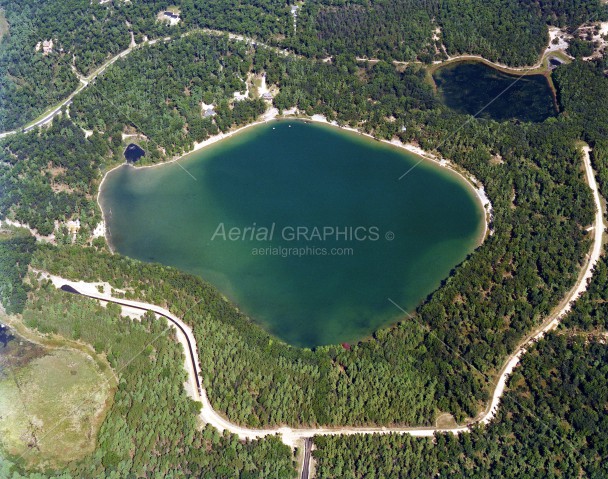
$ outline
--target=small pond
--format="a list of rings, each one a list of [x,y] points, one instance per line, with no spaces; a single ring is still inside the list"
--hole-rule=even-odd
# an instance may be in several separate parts
[[[478,61],[463,61],[448,64],[437,69],[433,74],[438,93],[443,103],[450,108],[460,113],[474,115],[479,118],[492,119],[499,121],[514,119],[527,122],[540,122],[557,114],[553,92],[547,78],[542,75],[514,75],[505,73]]]

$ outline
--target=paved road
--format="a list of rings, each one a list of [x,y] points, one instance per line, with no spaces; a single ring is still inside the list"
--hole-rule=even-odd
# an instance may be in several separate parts
[[[20,132],[27,132],[35,128],[48,124],[56,116],[61,112],[63,108],[69,106],[72,102],[73,98],[90,84],[93,80],[107,69],[111,65],[119,59],[125,57],[135,48],[131,46],[108,60],[93,72],[89,76],[85,77],[77,75],[80,81],[79,87],[58,105],[40,119],[28,126],[2,133],[0,133],[0,138]]]
[[[75,282],[43,272],[43,276],[51,280],[56,287],[74,293],[102,301],[115,303],[119,305],[140,310],[150,311],[166,318],[176,330],[178,340],[183,346],[186,354],[185,365],[189,378],[188,392],[194,400],[202,402],[201,419],[221,432],[227,430],[243,439],[253,440],[272,435],[280,435],[283,442],[293,448],[301,445],[303,440],[319,435],[340,435],[405,433],[420,437],[431,437],[437,432],[447,432],[458,433],[468,431],[470,427],[466,426],[451,428],[415,427],[406,428],[400,427],[365,427],[307,428],[276,427],[261,429],[253,429],[238,425],[231,422],[221,414],[214,410],[207,396],[205,388],[200,386],[199,377],[203,377],[201,371],[196,340],[190,327],[166,309],[152,304],[118,298],[98,292],[97,283]]]
[[[189,392],[194,399],[203,403],[201,419],[221,431],[227,430],[243,439],[255,439],[272,435],[280,435],[283,442],[292,448],[317,435],[387,434],[408,434],[419,437],[431,437],[436,433],[446,432],[457,434],[470,431],[471,426],[478,423],[486,424],[494,418],[498,409],[508,378],[529,346],[548,332],[556,328],[563,317],[570,310],[573,303],[587,288],[588,282],[593,273],[593,269],[601,254],[604,228],[604,210],[589,158],[589,147],[584,147],[584,164],[588,183],[593,192],[596,209],[595,222],[593,228],[593,243],[585,266],[577,283],[566,296],[558,308],[508,359],[497,380],[490,404],[482,416],[467,424],[451,428],[423,427],[371,427],[303,428],[277,427],[262,429],[253,429],[234,424],[214,410],[201,383],[202,376],[196,340],[190,327],[167,310],[156,305],[135,301],[116,298],[110,295],[99,293],[96,284],[70,281],[63,278],[46,274],[56,287],[70,290],[92,298],[142,310],[147,310],[164,317],[175,327],[178,339],[183,344],[186,354],[185,365],[189,378]]]
[[[312,438],[306,438],[304,441],[304,457],[302,469],[300,479],[309,479],[310,469],[311,452],[312,446]]]

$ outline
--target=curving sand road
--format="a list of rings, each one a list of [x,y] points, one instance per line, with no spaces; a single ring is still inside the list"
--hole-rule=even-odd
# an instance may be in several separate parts
[[[605,228],[603,207],[598,187],[590,159],[590,147],[585,145],[582,149],[584,155],[583,160],[588,184],[592,191],[596,210],[593,227],[589,230],[593,231],[593,241],[591,250],[587,257],[586,263],[579,276],[577,282],[562,301],[555,312],[550,315],[536,331],[532,332],[509,358],[503,367],[497,381],[490,405],[479,421],[482,425],[489,423],[495,416],[499,406],[500,399],[506,386],[506,381],[530,345],[539,340],[548,332],[556,329],[562,319],[571,309],[573,304],[586,290],[594,272],[594,268],[602,253],[603,239]]]
[[[53,118],[59,114],[63,108],[70,105],[74,97],[84,89],[88,87],[90,83],[120,58],[124,58],[135,49],[148,45],[153,45],[161,41],[171,41],[173,37],[167,37],[147,40],[139,44],[135,44],[133,38],[129,47],[106,61],[86,77],[75,72],[75,73],[81,84],[70,95],[53,108],[41,118],[26,126],[13,130],[0,133],[0,139],[21,132],[27,132],[37,127],[43,126],[51,122]],[[279,49],[257,41],[253,38],[224,31],[202,28],[204,29],[197,29],[184,33],[178,38],[182,38],[192,34],[199,33],[215,36],[222,36],[227,35],[229,39],[248,43],[252,45],[257,45],[271,49],[281,55],[291,55],[298,56],[286,50]]]
[[[76,293],[106,302],[112,302],[130,310],[149,311],[166,318],[176,330],[178,340],[184,346],[185,356],[185,367],[188,373],[188,381],[185,386],[191,397],[203,404],[200,418],[220,431],[227,430],[243,439],[250,440],[272,435],[280,435],[283,442],[293,448],[302,444],[303,440],[319,435],[390,434],[388,433],[407,434],[418,437],[430,437],[439,432],[448,432],[456,434],[470,431],[471,426],[476,423],[487,424],[495,417],[509,376],[530,345],[558,326],[559,322],[571,308],[574,301],[586,290],[594,268],[601,255],[604,226],[604,213],[598,188],[590,162],[589,147],[584,147],[584,163],[588,184],[592,190],[596,208],[593,243],[585,265],[575,286],[571,289],[555,312],[549,316],[545,322],[530,335],[508,359],[497,380],[491,402],[482,416],[465,425],[452,428],[420,427],[366,427],[302,428],[280,427],[261,429],[252,429],[234,424],[214,410],[201,383],[202,372],[200,368],[196,340],[190,327],[168,310],[152,304],[117,298],[97,291],[99,283],[73,282],[57,276],[42,273],[58,288],[70,287]]]
[[[152,304],[113,297],[108,294],[100,293],[97,288],[100,283],[88,283],[81,281],[71,281],[58,276],[42,273],[43,277],[51,280],[55,287],[105,302],[112,302],[130,310],[150,311],[167,319],[169,323],[176,331],[177,338],[184,348],[185,353],[185,368],[188,373],[188,381],[185,386],[188,393],[195,401],[200,401],[203,405],[200,416],[204,422],[210,424],[221,432],[227,430],[243,439],[253,440],[267,436],[279,434],[285,444],[294,447],[304,439],[311,438],[316,435],[349,435],[367,433],[387,434],[392,433],[407,433],[414,436],[431,437],[436,432],[448,432],[459,433],[469,429],[465,426],[451,429],[431,428],[368,427],[314,428],[301,428],[279,427],[260,429],[251,429],[234,424],[214,410],[209,401],[206,392],[199,379],[202,375],[196,341],[190,327],[180,319],[164,308]],[[105,285],[108,290],[110,285]]]

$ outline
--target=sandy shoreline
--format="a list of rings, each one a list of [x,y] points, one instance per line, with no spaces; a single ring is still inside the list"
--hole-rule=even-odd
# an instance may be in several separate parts
[[[137,169],[154,168],[174,163],[204,148],[236,134],[246,129],[272,121],[278,117],[278,109],[272,108],[263,115],[262,119],[243,126],[231,131],[224,133],[220,133],[209,138],[201,142],[195,144],[193,148],[185,154],[177,156],[169,160],[151,165],[146,165],[138,166],[128,165]],[[95,229],[96,235],[105,237],[108,246],[111,252],[114,252],[110,239],[108,237],[108,231],[106,217],[100,201],[103,185],[108,175],[115,170],[128,164],[124,162],[108,170],[104,175],[99,185],[96,200],[101,213],[102,219]]]
[[[378,139],[372,135],[351,127],[338,125],[337,122],[330,122],[322,115],[312,115],[314,116],[302,119],[334,126],[343,130],[349,131],[389,145],[403,149],[421,158],[421,162],[425,160],[430,161],[441,167],[446,168],[461,178],[474,192],[476,197],[480,202],[485,213],[484,230],[480,243],[484,241],[487,235],[492,235],[493,231],[489,229],[489,225],[493,217],[493,212],[492,205],[485,192],[483,185],[472,175],[468,173],[466,175],[455,167],[449,160],[441,158],[410,143],[404,143],[396,139],[390,140]],[[413,166],[409,171],[417,166],[420,162]]]
[[[506,388],[507,381],[530,345],[558,326],[559,322],[571,308],[573,303],[586,291],[596,265],[602,253],[604,226],[604,209],[589,157],[589,147],[584,147],[584,165],[589,186],[592,190],[596,207],[595,219],[593,227],[594,239],[587,263],[583,269],[575,286],[571,289],[555,312],[550,315],[530,336],[521,343],[507,360],[495,382],[492,397],[487,407],[477,418],[468,420],[465,424],[441,428],[437,426],[426,427],[372,426],[300,427],[272,426],[265,429],[253,429],[241,424],[233,423],[225,416],[214,409],[203,383],[199,379],[203,375],[198,354],[199,348],[191,328],[168,310],[159,306],[139,301],[113,297],[113,289],[108,283],[103,283],[103,292],[98,291],[99,283],[88,283],[81,281],[72,281],[44,273],[53,283],[55,287],[70,286],[80,293],[102,302],[112,302],[124,307],[141,310],[145,309],[168,319],[175,328],[177,338],[184,347],[184,366],[188,374],[188,380],[184,385],[188,394],[196,401],[200,401],[203,406],[199,415],[203,423],[209,424],[221,433],[226,430],[237,435],[243,440],[253,440],[268,436],[279,435],[282,442],[292,448],[302,447],[302,440],[322,435],[389,434],[408,434],[414,437],[432,437],[437,433],[449,433],[458,434],[471,432],[475,424],[483,425],[492,422],[495,418]]]
[[[271,121],[282,120],[310,121],[327,125],[346,130],[389,145],[403,149],[421,158],[421,162],[426,160],[449,170],[461,178],[473,191],[480,203],[485,213],[484,230],[480,240],[481,245],[487,236],[494,233],[489,227],[493,217],[492,205],[486,194],[483,186],[473,175],[464,173],[456,168],[450,161],[423,150],[418,146],[395,139],[389,141],[376,138],[372,135],[351,127],[338,125],[336,121],[330,122],[322,115],[305,116],[299,115],[296,107],[285,111],[280,116],[277,108],[271,108],[263,115],[261,119],[228,132],[215,135],[201,142],[195,144],[191,150],[184,154],[163,162],[151,165],[132,166],[137,169],[154,168],[177,162],[202,149],[250,128],[267,123]],[[95,236],[104,236],[109,248],[113,253],[113,248],[108,233],[107,223],[104,210],[101,206],[100,199],[103,185],[109,173],[127,164],[123,163],[107,171],[104,175],[98,189],[97,202],[102,216],[102,220],[95,229]]]

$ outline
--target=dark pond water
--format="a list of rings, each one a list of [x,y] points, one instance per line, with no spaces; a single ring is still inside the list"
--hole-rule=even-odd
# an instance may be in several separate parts
[[[141,157],[145,156],[145,151],[141,147],[137,145],[132,143],[133,144],[129,144],[125,150],[124,155],[127,162],[134,163],[138,161]]]
[[[4,348],[8,345],[9,341],[13,340],[15,338],[14,337],[11,333],[9,328],[4,325],[0,323],[0,347]]]
[[[559,66],[563,64],[563,62],[556,58],[552,57],[549,60],[549,64],[552,66]]]
[[[474,115],[480,118],[493,119],[499,121],[514,119],[529,122],[540,122],[557,114],[553,94],[546,77],[542,75],[517,76],[504,73],[483,63],[474,61],[464,61],[449,64],[436,70],[433,75],[440,97],[445,105],[461,113]]]

